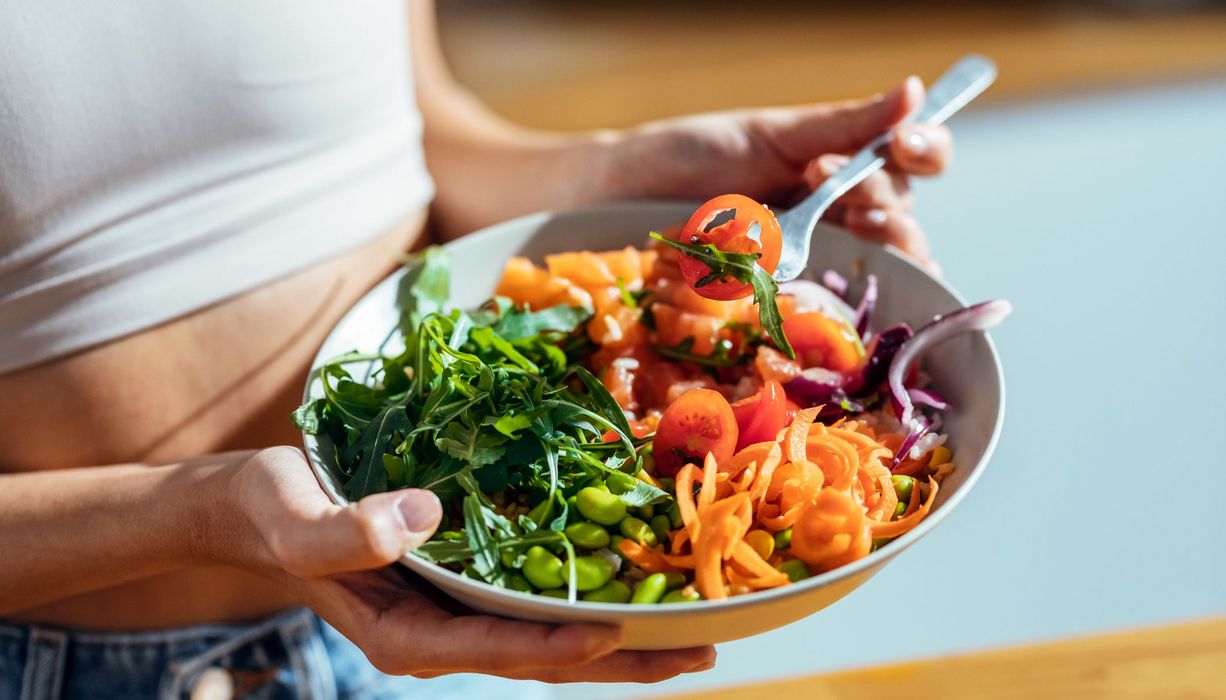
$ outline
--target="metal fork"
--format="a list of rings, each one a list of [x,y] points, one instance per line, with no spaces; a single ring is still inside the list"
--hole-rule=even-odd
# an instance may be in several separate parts
[[[778,215],[777,219],[782,231],[782,254],[773,278],[781,282],[795,279],[806,267],[810,252],[811,237],[818,220],[836,200],[857,184],[885,165],[891,134],[887,133],[875,139],[853,156],[849,163],[793,208]],[[971,54],[960,59],[928,89],[925,102],[912,121],[920,123],[940,124],[984,91],[995,79],[997,72],[993,62],[982,56]]]

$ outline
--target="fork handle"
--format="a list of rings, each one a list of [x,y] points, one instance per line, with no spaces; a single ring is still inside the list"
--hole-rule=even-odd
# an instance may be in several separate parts
[[[805,238],[804,249],[801,256],[783,257],[779,268],[786,268],[789,261],[795,270],[777,270],[775,277],[782,280],[794,279],[808,261],[808,239],[821,216],[843,194],[885,165],[892,134],[888,132],[870,142],[852,157],[849,162],[797,205],[780,216],[804,221]],[[985,90],[996,78],[996,67],[992,61],[980,55],[970,54],[962,58],[929,87],[924,104],[912,120],[919,123],[940,124]]]

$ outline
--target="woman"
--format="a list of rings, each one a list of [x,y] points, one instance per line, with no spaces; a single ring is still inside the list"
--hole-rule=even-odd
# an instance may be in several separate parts
[[[439,55],[431,3],[373,0],[357,10],[341,2],[188,3],[145,0],[102,9],[59,1],[17,0],[0,12],[0,318],[0,697],[202,697],[217,690],[262,696],[315,697],[431,694],[458,686],[383,675],[427,677],[466,672],[550,681],[653,681],[713,666],[713,648],[660,652],[620,651],[618,630],[589,625],[548,626],[450,612],[384,566],[428,539],[440,520],[441,506],[430,492],[409,490],[372,496],[349,508],[333,507],[312,478],[288,419],[313,354],[341,313],[393,268],[389,253],[421,244],[428,204],[444,239],[525,212],[636,197],[702,198],[730,191],[781,203],[815,186],[868,139],[893,127],[892,165],[847,194],[831,218],[859,234],[925,258],[925,241],[909,213],[908,175],[937,175],[950,157],[947,130],[900,123],[924,98],[913,77],[884,95],[853,102],[711,114],[647,124],[633,129],[561,135],[526,131],[499,120],[452,82]]]

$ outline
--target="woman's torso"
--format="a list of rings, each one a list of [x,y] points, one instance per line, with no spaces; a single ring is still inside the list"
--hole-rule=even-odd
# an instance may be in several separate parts
[[[393,255],[419,238],[431,187],[420,157],[420,121],[412,102],[403,0],[379,0],[360,9],[339,0],[198,3],[148,0],[117,7],[21,0],[0,6],[0,290],[0,442],[0,472],[171,460],[218,451],[300,442],[286,417],[298,401],[309,363],[328,330],[360,295],[393,268]],[[18,615],[27,620],[75,626],[138,629],[257,617],[294,603],[260,577],[216,567],[181,571],[58,602]]]

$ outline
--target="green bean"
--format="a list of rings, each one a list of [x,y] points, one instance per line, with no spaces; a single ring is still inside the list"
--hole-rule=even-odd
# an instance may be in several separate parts
[[[696,602],[702,599],[700,594],[690,589],[680,589],[667,592],[659,601],[661,604],[682,603]]]
[[[671,527],[675,529],[681,526],[683,521],[682,520],[681,511],[679,505],[674,502],[666,512],[667,516],[669,519]]]
[[[539,595],[547,597],[563,599],[569,599],[569,594],[566,589],[558,588],[549,590],[541,591]]]
[[[774,537],[776,550],[780,550],[789,549],[791,545],[792,533],[792,528],[788,528],[775,533]]]
[[[517,573],[512,573],[508,576],[507,585],[509,589],[521,592],[530,593],[534,592],[534,588],[523,574]]]
[[[609,580],[604,586],[584,594],[581,598],[585,601],[594,602],[621,603],[627,603],[631,597],[631,590],[626,584],[618,580]]]
[[[653,604],[659,602],[665,593],[667,588],[667,579],[663,573],[656,573],[648,576],[639,583],[634,590],[631,600],[631,604]]]
[[[566,527],[564,532],[568,539],[575,545],[589,549],[599,549],[607,546],[610,542],[610,535],[604,528],[597,524],[589,522],[577,522]]]
[[[663,573],[666,579],[666,588],[670,591],[683,587],[686,583],[686,577],[680,572],[671,571]]]
[[[656,534],[647,523],[640,519],[632,516],[628,516],[620,521],[619,530],[622,535],[639,543],[646,546],[654,546],[659,543]]]
[[[915,482],[914,478],[910,476],[900,475],[892,475],[891,480],[898,498],[900,502],[909,502]]]
[[[563,563],[559,558],[541,546],[537,545],[528,549],[523,567],[523,573],[535,588],[544,590],[557,588],[563,585],[564,581],[562,574]]]
[[[797,582],[811,576],[807,565],[801,560],[797,559],[793,559],[784,562],[779,565],[778,569],[782,572],[786,574],[791,582]]]
[[[582,556],[574,558],[575,588],[580,591],[590,591],[600,588],[610,580],[614,573],[612,564],[605,558],[598,556]],[[570,565],[563,564],[561,568],[562,577],[565,583],[570,583]]]
[[[650,519],[649,526],[659,541],[663,542],[668,538],[671,530],[670,522],[668,516],[663,514],[658,514]]]
[[[594,487],[585,487],[577,493],[577,508],[582,515],[591,521],[604,525],[615,525],[622,520],[626,513],[626,505],[620,498],[613,494]]]

